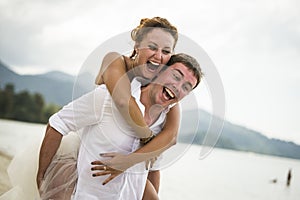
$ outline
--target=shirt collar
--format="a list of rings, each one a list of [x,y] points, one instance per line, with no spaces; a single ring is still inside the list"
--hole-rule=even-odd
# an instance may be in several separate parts
[[[141,82],[139,82],[137,78],[134,78],[131,82],[131,93],[139,107],[144,117],[145,110],[145,106],[141,103],[140,99],[141,95],[141,86],[142,86]]]

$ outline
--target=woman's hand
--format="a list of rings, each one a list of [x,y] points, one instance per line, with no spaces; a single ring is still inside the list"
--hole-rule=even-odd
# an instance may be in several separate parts
[[[152,158],[146,161],[145,164],[146,170],[148,170],[153,167],[154,164],[157,159],[157,157],[153,157],[155,158]]]
[[[99,176],[110,175],[102,184],[104,185],[115,178],[116,177],[134,164],[130,158],[129,160],[127,155],[126,155],[115,153],[103,153],[105,154],[100,154],[101,157],[108,158],[112,158],[110,159],[99,161],[93,161],[91,164],[94,166],[90,169],[94,172],[91,174],[95,177]]]
[[[150,158],[149,157],[146,153],[131,153],[127,155],[116,153],[104,153],[99,155],[104,158],[110,158],[110,159],[94,161],[91,164],[93,165],[91,169],[93,172],[92,176],[96,177],[99,176],[110,175],[102,184],[104,185],[122,173],[129,168],[138,163],[143,162],[146,160],[145,165],[146,170],[148,170],[150,164],[150,169],[152,166],[157,159],[156,157]]]

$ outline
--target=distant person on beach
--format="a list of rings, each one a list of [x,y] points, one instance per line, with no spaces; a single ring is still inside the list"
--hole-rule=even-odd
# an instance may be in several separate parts
[[[290,186],[290,182],[292,177],[292,171],[293,170],[289,169],[287,177],[287,180],[286,185],[289,186]]]

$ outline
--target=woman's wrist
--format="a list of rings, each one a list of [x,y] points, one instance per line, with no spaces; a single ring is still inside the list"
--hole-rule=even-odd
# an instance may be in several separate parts
[[[150,136],[146,138],[141,138],[140,141],[143,145],[145,145],[151,141],[155,136],[151,130]]]

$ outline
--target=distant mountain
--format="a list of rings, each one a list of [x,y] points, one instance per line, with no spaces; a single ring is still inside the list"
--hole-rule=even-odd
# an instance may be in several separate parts
[[[37,75],[37,76],[42,78],[46,78],[58,81],[71,82],[73,83],[75,81],[75,77],[65,73],[58,71],[53,71],[43,74]]]
[[[15,87],[15,91],[18,92],[23,90],[27,90],[31,92],[37,92],[43,95],[47,103],[54,103],[61,106],[66,104],[72,100],[80,95],[85,93],[93,88],[93,83],[94,78],[90,76],[85,74],[75,78],[72,76],[63,72],[55,71],[43,74],[35,75],[20,75],[16,73],[11,70],[0,61],[0,87],[4,87],[8,83],[12,83]],[[82,80],[86,79],[87,81]]]
[[[220,148],[224,148],[236,150],[253,152],[271,155],[300,159],[300,146],[294,143],[275,139],[271,139],[256,131],[225,121],[220,137],[217,137],[219,133],[212,132],[208,137],[206,134],[210,124],[212,115],[204,110],[199,109],[197,110],[184,110],[182,114],[182,120],[179,141],[180,142],[192,143],[200,145],[215,145],[213,141],[217,142],[215,146]],[[19,75],[0,62],[0,87],[4,87],[5,84],[10,83],[15,84],[15,91],[27,90],[31,92],[37,92],[42,94],[47,102],[51,102],[63,106],[75,98],[93,89],[94,85],[94,77],[88,73],[84,73],[77,77],[72,76],[58,71],[50,72],[45,74],[35,75]],[[210,141],[206,138],[214,138]]]
[[[300,159],[300,146],[292,142],[289,142],[277,139],[271,139],[260,133],[256,131],[225,121],[224,125],[218,140],[215,146],[221,148],[229,149],[252,152],[263,154]],[[207,142],[205,139],[209,125],[211,115],[205,111],[201,110],[190,110],[183,113],[181,135],[179,139],[180,142],[191,142],[191,138],[193,138],[193,143],[200,145],[210,143],[207,145],[214,145],[211,141]],[[199,119],[199,124],[197,132],[189,130],[190,127],[196,127],[191,124],[191,119]],[[217,138],[218,133],[211,132],[209,137],[212,138],[214,137]]]

